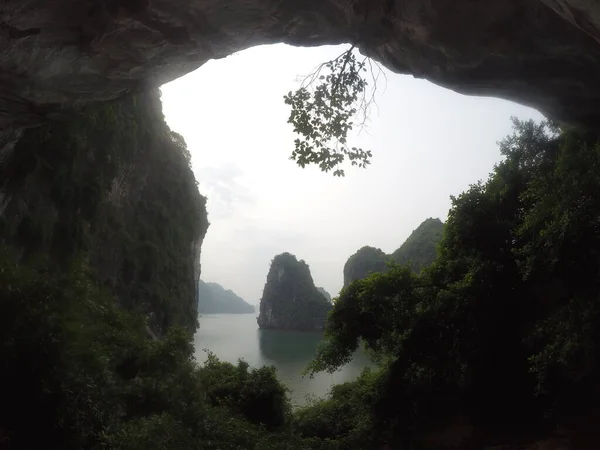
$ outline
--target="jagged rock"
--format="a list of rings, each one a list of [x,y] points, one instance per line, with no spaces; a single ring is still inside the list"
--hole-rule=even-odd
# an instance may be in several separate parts
[[[331,309],[331,305],[315,286],[308,265],[302,260],[298,261],[296,257],[288,253],[283,253],[275,257],[272,261],[260,303],[260,313],[256,321],[260,328],[287,330],[310,331],[319,331],[324,329],[327,312]]]
[[[22,0],[2,3],[0,7],[0,130],[34,126],[48,119],[62,118],[71,106],[79,103],[113,99],[133,90],[159,85],[192,71],[210,59],[224,57],[236,51],[257,45],[280,42],[306,46],[351,42],[395,72],[411,74],[465,94],[497,96],[532,106],[554,118],[596,128],[600,114],[600,3],[592,0],[443,0],[424,2],[420,0],[137,0],[52,0]]]

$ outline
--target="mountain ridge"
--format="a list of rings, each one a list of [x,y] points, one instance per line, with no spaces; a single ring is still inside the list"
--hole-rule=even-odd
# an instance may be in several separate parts
[[[234,314],[250,314],[255,312],[255,307],[247,302],[236,294],[231,290],[226,288],[215,282],[205,282],[199,279],[198,288],[198,298],[197,309],[199,314],[217,314],[221,313]]]
[[[372,273],[386,272],[389,263],[394,262],[398,264],[410,264],[413,271],[418,272],[423,268],[431,264],[437,256],[437,246],[443,237],[444,223],[438,218],[426,218],[416,229],[415,228],[401,246],[389,255],[379,248],[368,246],[363,246],[355,253],[349,257],[344,266],[343,272],[344,276],[344,288],[353,281],[364,278]]]

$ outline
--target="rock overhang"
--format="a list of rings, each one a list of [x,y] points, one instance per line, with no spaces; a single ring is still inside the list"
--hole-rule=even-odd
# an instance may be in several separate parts
[[[61,119],[75,105],[114,99],[133,91],[163,84],[196,69],[210,59],[220,58],[252,46],[280,42],[300,46],[351,43],[393,71],[427,79],[437,84],[464,94],[502,97],[533,107],[555,119],[594,130],[600,114],[600,4],[590,0],[302,0],[87,0],[74,2],[70,0],[21,0],[0,5],[0,129],[4,131],[37,125],[48,120]]]

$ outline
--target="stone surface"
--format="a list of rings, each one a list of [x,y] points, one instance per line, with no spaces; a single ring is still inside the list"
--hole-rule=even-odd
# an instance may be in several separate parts
[[[24,130],[15,146],[9,137],[0,149],[0,244],[11,248],[17,257],[47,256],[52,264],[62,268],[82,261],[90,268],[94,278],[125,306],[147,314],[151,331],[159,337],[171,325],[182,325],[195,332],[197,321],[196,309],[201,246],[208,227],[205,199],[200,194],[186,155],[185,141],[171,131],[165,123],[158,90],[154,90],[105,105],[92,105],[68,122],[55,122],[41,127]]]
[[[0,130],[34,126],[48,119],[64,118],[70,106],[83,102],[113,99],[130,91],[167,82],[197,68],[211,58],[219,58],[255,45],[280,42],[306,46],[350,42],[394,71],[426,78],[435,83],[466,94],[498,96],[535,107],[554,118],[595,128],[600,114],[600,2],[588,0],[178,0],[10,0],[0,4]]]

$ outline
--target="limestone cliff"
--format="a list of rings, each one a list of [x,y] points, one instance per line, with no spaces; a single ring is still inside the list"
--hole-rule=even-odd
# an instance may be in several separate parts
[[[444,225],[442,221],[438,218],[428,218],[419,225],[399,248],[391,254],[391,258],[397,263],[401,264],[410,263],[415,272],[431,264],[436,257],[437,251],[437,246],[443,237]]]
[[[317,287],[317,290],[324,296],[326,300],[330,303],[332,302],[332,298],[330,294],[322,287]]]
[[[158,91],[150,91],[115,102],[83,108],[71,122],[60,122],[25,131],[13,151],[0,153],[0,241],[17,249],[22,259],[48,255],[56,265],[68,265],[76,258],[86,258],[94,271],[95,278],[114,294],[125,307],[144,312],[149,317],[152,329],[157,335],[173,324],[183,325],[192,330],[196,327],[196,283],[200,275],[200,248],[208,226],[204,198],[200,194],[190,166],[190,156],[182,137],[171,131],[165,123]]]
[[[310,331],[319,331],[324,329],[327,312],[331,309],[331,305],[315,286],[308,265],[302,260],[298,261],[296,257],[288,253],[283,253],[275,257],[272,261],[260,303],[260,313],[257,321],[260,328],[287,330]]]
[[[600,112],[600,3],[590,0],[444,0],[425,2],[421,0],[126,0],[37,1],[21,0],[1,3],[0,8],[0,130],[5,132],[0,140],[8,142],[18,138],[18,128],[38,125],[50,118],[64,118],[72,105],[116,98],[128,92],[162,84],[196,69],[210,59],[221,58],[248,47],[278,42],[308,46],[351,43],[395,72],[413,75],[465,94],[502,97],[535,107],[551,117],[596,128]]]
[[[417,272],[422,268],[431,264],[436,257],[437,245],[442,240],[444,225],[439,218],[428,218],[419,225],[399,248],[389,256],[380,249],[368,246],[363,247],[348,258],[343,270],[344,286],[348,286],[352,281],[363,278],[374,272],[386,272],[389,261],[401,264],[411,263],[412,269]]]
[[[365,277],[372,273],[385,271],[390,257],[384,253],[381,249],[368,246],[364,246],[355,253],[349,257],[343,268],[344,286],[348,286],[351,282]]]

